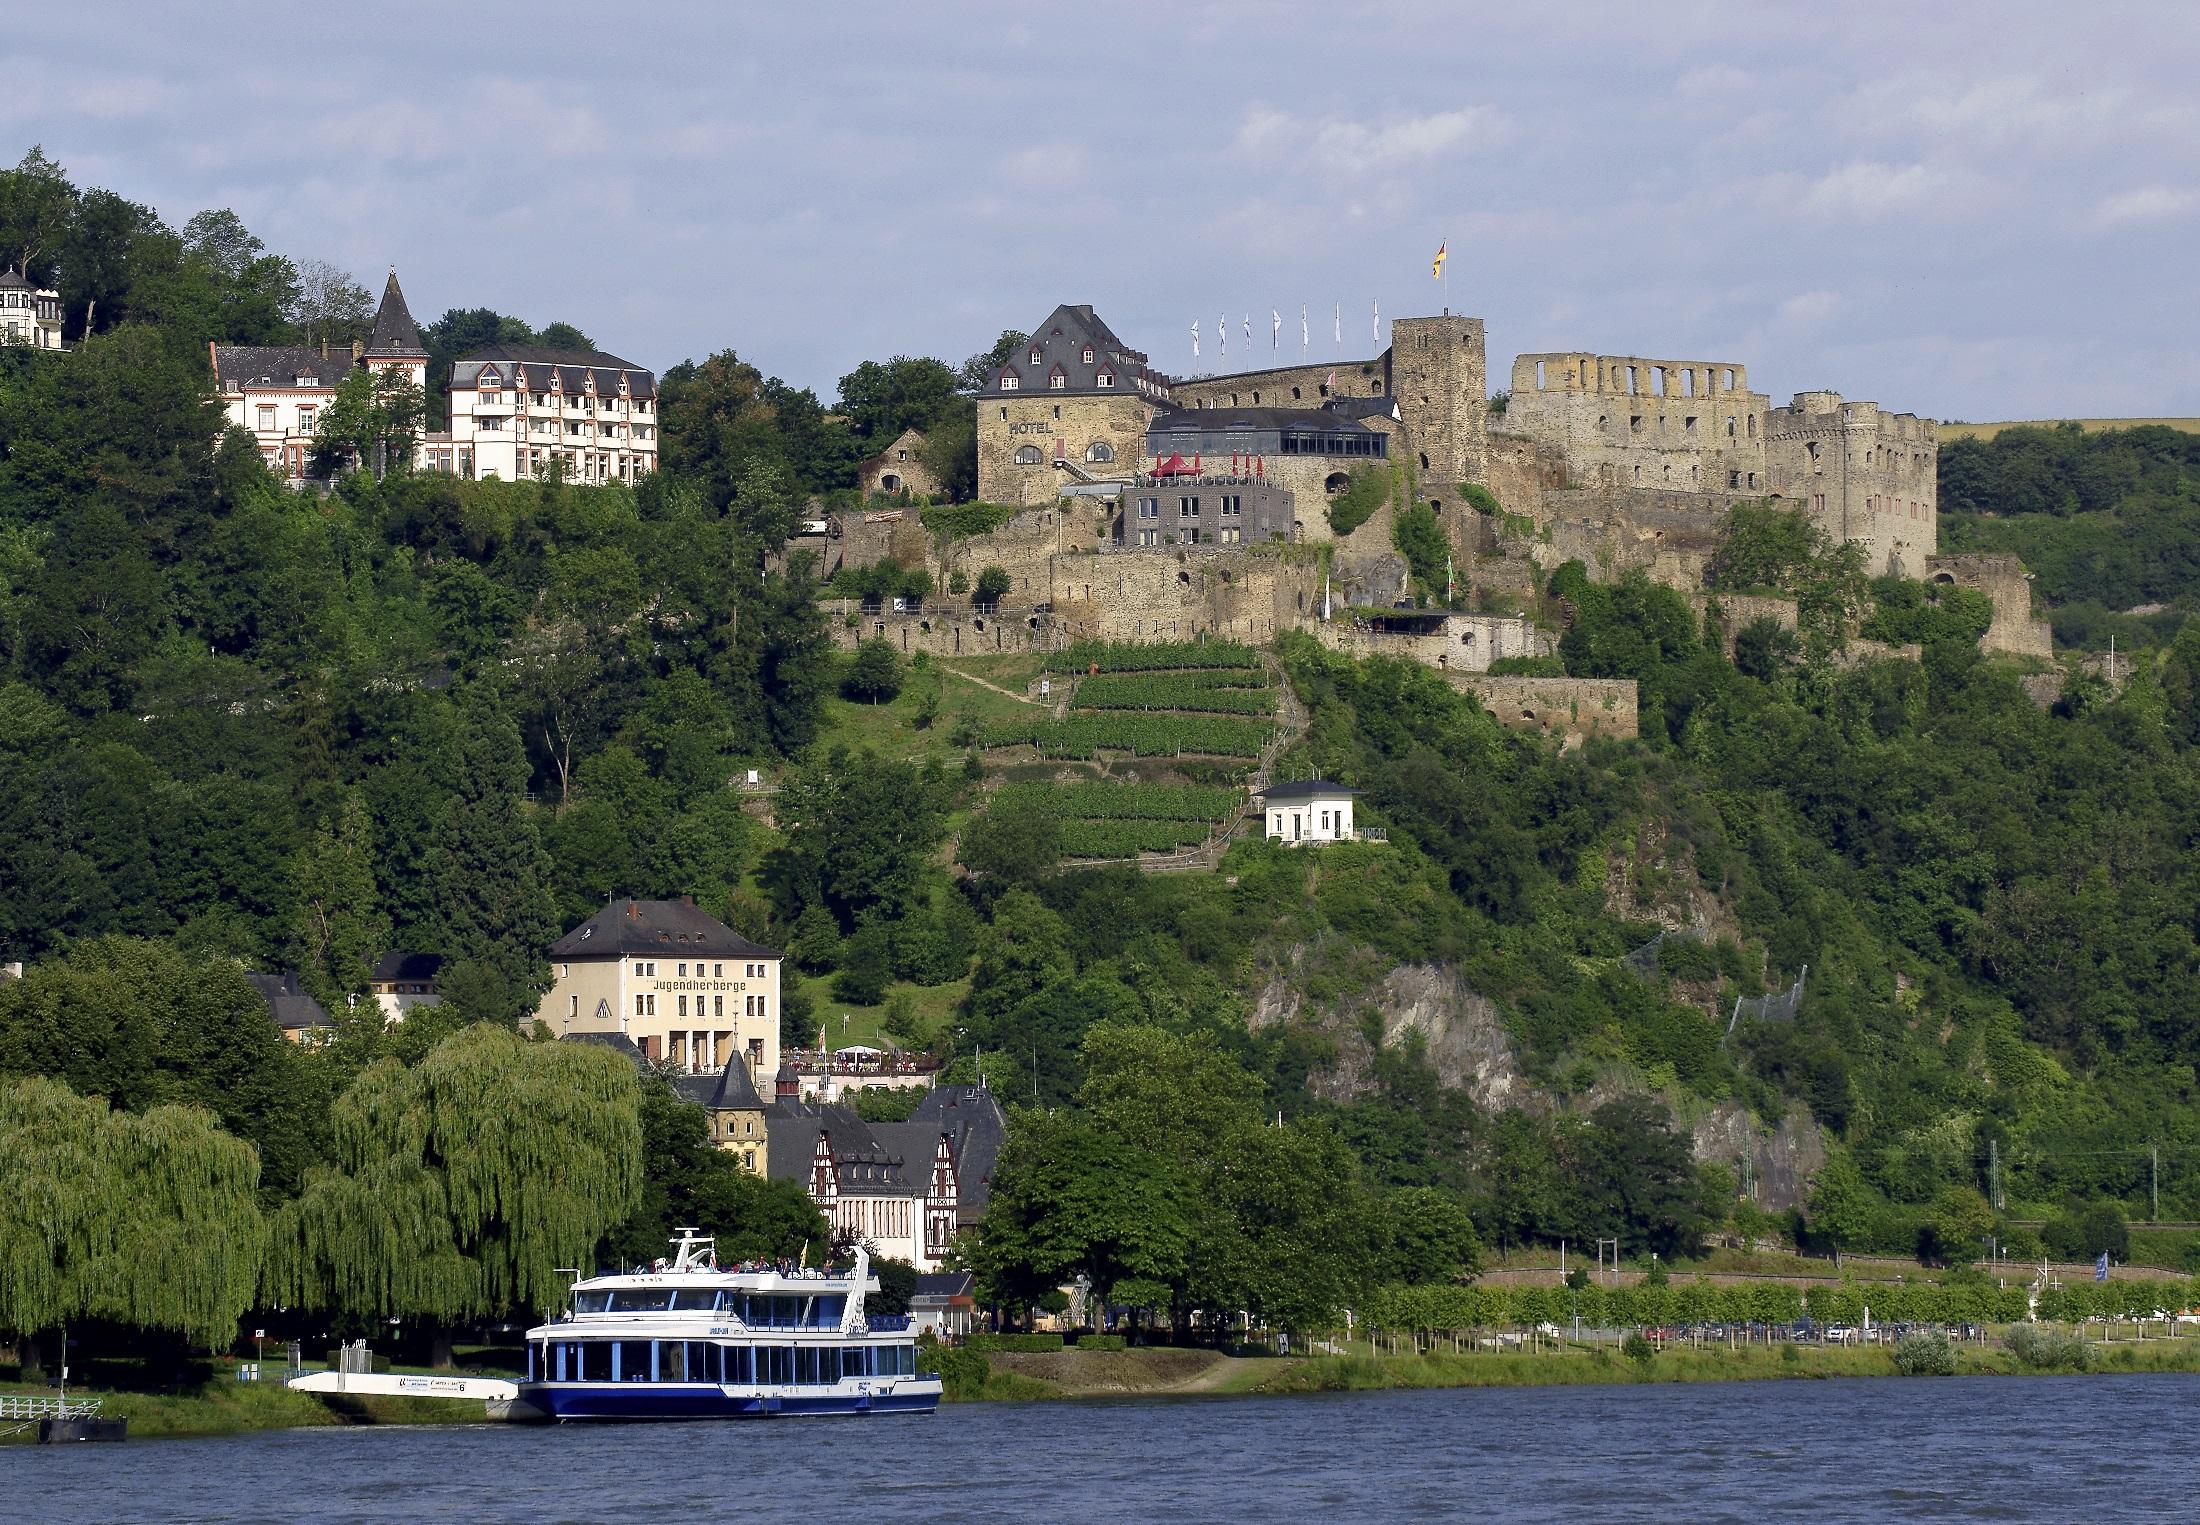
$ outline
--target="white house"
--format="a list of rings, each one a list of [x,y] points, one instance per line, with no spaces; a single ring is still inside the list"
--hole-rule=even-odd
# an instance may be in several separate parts
[[[1361,840],[1361,834],[1354,822],[1354,800],[1359,791],[1331,781],[1314,779],[1276,784],[1261,792],[1266,837],[1289,844],[1320,843]]]
[[[402,371],[416,386],[424,382],[428,356],[392,269],[368,341],[337,346],[227,346],[209,343],[209,357],[228,424],[251,433],[270,469],[294,483],[305,476],[322,412],[334,398],[338,384],[358,366]]]
[[[62,346],[62,320],[58,292],[35,286],[14,269],[0,270],[0,344],[21,344],[40,349],[59,350]]]
[[[370,989],[387,1025],[400,1024],[412,1008],[442,1004],[438,981],[444,959],[436,954],[390,952],[379,958],[370,973]]]
[[[541,478],[560,467],[567,481],[578,483],[638,482],[657,468],[657,394],[654,374],[619,357],[598,351],[565,351],[529,345],[497,344],[472,352],[453,363],[449,396],[449,434],[428,440],[429,466],[454,470],[462,477]]]

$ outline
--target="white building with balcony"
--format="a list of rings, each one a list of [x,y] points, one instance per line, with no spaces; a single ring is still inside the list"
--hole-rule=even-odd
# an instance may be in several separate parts
[[[657,394],[654,373],[605,352],[555,350],[532,345],[500,344],[472,352],[453,364],[449,397],[450,433],[428,440],[426,465],[473,478],[494,476],[506,480],[547,477],[556,469],[572,483],[635,483],[656,469],[658,450]]]
[[[1384,839],[1380,827],[1363,830],[1354,823],[1354,801],[1359,791],[1348,786],[1319,778],[1274,784],[1258,793],[1268,839],[1295,845]]]
[[[62,349],[62,321],[60,300],[57,292],[34,285],[15,269],[0,270],[0,344],[19,344],[43,350]]]

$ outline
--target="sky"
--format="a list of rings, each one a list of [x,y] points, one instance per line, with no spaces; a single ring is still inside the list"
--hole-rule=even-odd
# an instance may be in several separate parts
[[[725,349],[825,397],[860,360],[929,353],[954,363],[1065,302],[1091,302],[1124,340],[1174,375],[1300,362],[1298,310],[1308,308],[1313,360],[1369,356],[1372,318],[1456,310],[1486,319],[1493,388],[1519,352],[1565,350],[1743,363],[1774,401],[1816,387],[1947,420],[2200,413],[2200,4],[1985,0],[1797,6],[1698,0],[1485,5],[1424,0],[925,4],[384,4],[283,8],[254,25],[224,9],[88,0],[11,17],[0,160],[40,143],[82,185],[105,185],[180,223],[206,206],[233,207],[276,253],[337,261],[375,290],[392,263],[420,320],[466,305],[577,324],[608,350],[657,369]],[[1438,244],[1448,245],[1448,286],[1429,274]],[[1213,329],[1228,314],[1231,353],[1218,356]]]

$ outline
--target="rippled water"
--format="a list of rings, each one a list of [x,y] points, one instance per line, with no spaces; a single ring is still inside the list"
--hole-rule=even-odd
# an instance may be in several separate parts
[[[39,1521],[455,1519],[510,1522],[777,1519],[907,1522],[1151,1519],[1328,1521],[1493,1517],[1622,1521],[2191,1519],[2198,1513],[2186,1421],[2200,1377],[1845,1380],[956,1407],[932,1417],[599,1427],[322,1428],[237,1437],[0,1450],[9,1515]]]

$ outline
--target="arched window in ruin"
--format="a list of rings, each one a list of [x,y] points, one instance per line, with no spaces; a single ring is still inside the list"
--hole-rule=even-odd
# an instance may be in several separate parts
[[[1251,395],[1252,404],[1258,406],[1261,402],[1261,394],[1256,390]]]
[[[1301,400],[1302,396],[1301,388],[1294,386],[1291,390],[1291,396],[1294,401]]]
[[[1341,471],[1330,474],[1325,480],[1324,485],[1325,491],[1332,495],[1342,492],[1349,484],[1349,476]]]
[[[1419,455],[1420,468],[1424,471],[1429,469],[1430,462],[1426,452],[1421,452]]]
[[[1729,416],[1726,422],[1726,433],[1729,438],[1734,438],[1737,434],[1737,421],[1734,416]]]

